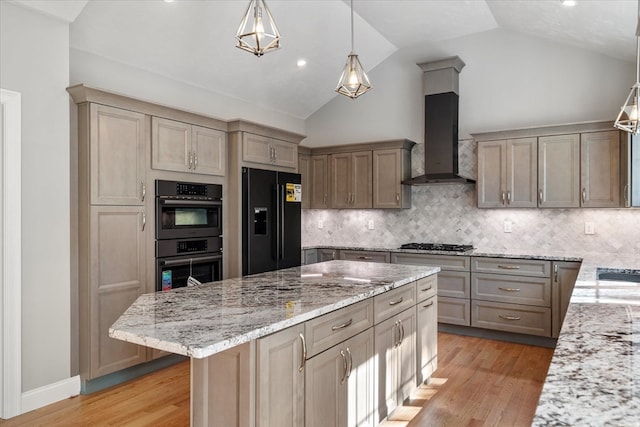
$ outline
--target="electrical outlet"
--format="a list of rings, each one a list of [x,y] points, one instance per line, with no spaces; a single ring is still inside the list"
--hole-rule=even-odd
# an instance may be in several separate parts
[[[584,225],[584,233],[587,235],[594,235],[595,233],[595,227],[593,222],[587,221],[586,221]]]
[[[318,229],[322,229],[324,228],[324,224],[323,221],[318,221]]]
[[[372,220],[368,220],[367,228],[370,230],[373,230],[374,228],[374,221]]]
[[[512,222],[510,221],[504,221],[504,233],[511,233],[512,231]]]

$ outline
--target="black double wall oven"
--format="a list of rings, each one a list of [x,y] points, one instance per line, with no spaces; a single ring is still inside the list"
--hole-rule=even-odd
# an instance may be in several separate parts
[[[156,180],[156,292],[187,286],[191,277],[202,283],[222,280],[222,185]]]

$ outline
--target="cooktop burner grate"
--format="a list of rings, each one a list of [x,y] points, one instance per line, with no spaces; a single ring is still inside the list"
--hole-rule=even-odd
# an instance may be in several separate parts
[[[451,244],[433,243],[409,243],[401,245],[400,249],[407,249],[426,250],[437,251],[460,252],[465,252],[474,249],[472,245]]]

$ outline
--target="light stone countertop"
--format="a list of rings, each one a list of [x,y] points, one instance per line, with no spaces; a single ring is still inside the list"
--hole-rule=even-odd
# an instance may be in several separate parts
[[[597,280],[597,268],[640,273],[640,254],[572,253],[553,253],[530,250],[507,251],[499,249],[477,248],[458,255],[582,262],[579,273],[533,421],[533,426],[593,426],[640,427],[640,283]],[[408,250],[381,248],[334,247],[334,249],[361,249],[365,250],[438,254],[453,254],[448,252]]]
[[[204,358],[238,345],[270,334],[431,275],[435,274],[441,269],[432,267],[347,261],[331,261],[259,274],[168,291],[141,295],[109,329],[109,335],[117,339],[195,358]]]

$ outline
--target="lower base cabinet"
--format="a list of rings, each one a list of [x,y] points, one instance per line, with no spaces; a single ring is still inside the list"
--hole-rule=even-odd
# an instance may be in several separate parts
[[[337,427],[374,426],[374,367],[373,358],[374,344],[373,329],[369,329],[309,359],[305,368],[305,427],[335,426]],[[284,424],[270,424],[279,426]]]
[[[434,296],[420,303],[416,306],[417,318],[416,338],[417,384],[419,385],[428,380],[437,367],[437,334],[438,312],[438,299]]]

